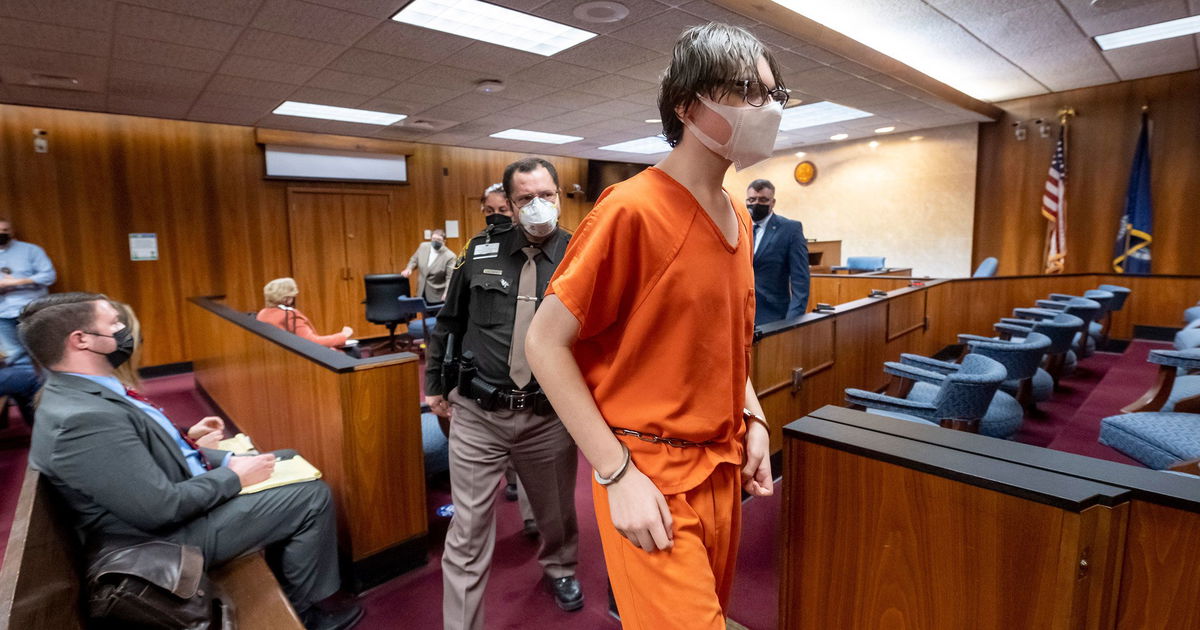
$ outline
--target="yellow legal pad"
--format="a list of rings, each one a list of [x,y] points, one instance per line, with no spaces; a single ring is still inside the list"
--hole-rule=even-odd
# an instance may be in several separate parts
[[[243,433],[237,433],[234,437],[222,440],[218,444],[217,449],[222,450],[229,451],[239,455],[248,453],[254,450],[253,444],[248,436]]]
[[[296,455],[292,459],[277,461],[271,477],[264,481],[250,486],[244,487],[239,494],[250,494],[285,485],[316,480],[321,478],[322,473],[300,455]]]

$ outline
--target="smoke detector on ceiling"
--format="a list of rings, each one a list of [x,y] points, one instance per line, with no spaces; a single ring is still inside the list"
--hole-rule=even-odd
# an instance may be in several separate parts
[[[499,80],[486,79],[476,82],[474,90],[484,94],[494,94],[503,91],[506,87],[503,82]]]
[[[593,23],[611,23],[621,21],[629,15],[629,8],[620,3],[608,0],[595,0],[578,5],[573,11],[573,16],[584,22]]]

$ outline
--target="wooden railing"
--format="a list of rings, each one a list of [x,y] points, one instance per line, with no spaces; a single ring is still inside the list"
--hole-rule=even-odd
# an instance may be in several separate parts
[[[300,338],[224,305],[221,296],[191,298],[187,310],[187,334],[195,351],[194,366],[197,385],[239,429],[249,435],[260,450],[294,448],[323,472],[323,479],[331,486],[338,510],[339,545],[351,571],[343,577],[351,589],[361,590],[425,561],[427,525],[417,357],[409,352],[360,360]]]
[[[1104,283],[1125,286],[1133,291],[1122,310],[1112,315],[1112,338],[1131,338],[1134,326],[1180,327],[1182,311],[1200,298],[1200,276],[1130,276],[1111,274],[1074,274],[1070,275],[948,279],[917,279],[923,286],[909,287],[910,278],[840,276],[837,281],[849,283],[864,296],[872,289],[888,290],[886,297],[857,299],[837,305],[833,313],[812,313],[757,328],[752,363],[752,379],[773,428],[772,451],[782,448],[782,425],[827,404],[842,404],[845,387],[877,389],[886,385],[882,362],[897,359],[902,352],[929,355],[956,341],[958,333],[992,334],[992,325],[1017,307],[1031,306],[1052,292],[1078,294]]]

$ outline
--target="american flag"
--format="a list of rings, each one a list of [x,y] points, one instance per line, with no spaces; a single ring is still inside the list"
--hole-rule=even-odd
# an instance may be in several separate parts
[[[1041,213],[1050,223],[1047,238],[1047,253],[1045,273],[1061,273],[1064,267],[1066,252],[1066,220],[1065,187],[1066,177],[1064,136],[1065,126],[1059,128],[1059,136],[1048,172],[1042,203]]]

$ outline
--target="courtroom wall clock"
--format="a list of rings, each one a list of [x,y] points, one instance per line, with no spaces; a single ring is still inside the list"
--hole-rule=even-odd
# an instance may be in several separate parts
[[[799,163],[794,170],[794,179],[802,186],[806,186],[812,183],[817,178],[817,169],[814,163],[806,160]]]

